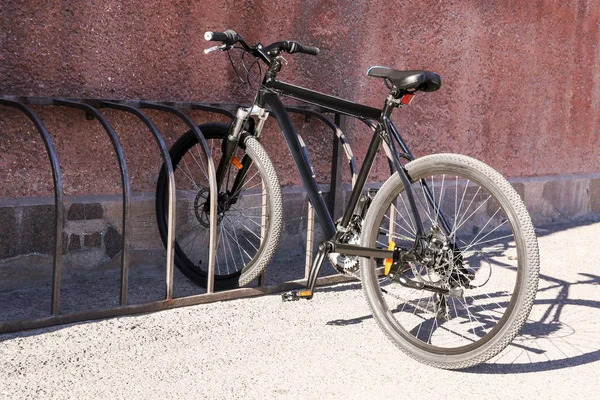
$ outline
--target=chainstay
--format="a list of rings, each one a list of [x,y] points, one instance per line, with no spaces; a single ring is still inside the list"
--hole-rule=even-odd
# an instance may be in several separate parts
[[[396,299],[409,304],[418,310],[431,314],[435,314],[436,313],[420,305],[413,301],[409,300],[405,298],[380,287],[380,290],[384,293]],[[348,275],[356,279],[362,283],[361,277],[359,273],[348,270],[343,271],[345,272],[338,272],[342,275]],[[400,285],[399,282],[395,284]]]

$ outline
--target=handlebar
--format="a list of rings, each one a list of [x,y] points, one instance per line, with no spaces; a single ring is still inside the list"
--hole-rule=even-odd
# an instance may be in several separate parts
[[[296,41],[280,41],[267,46],[262,50],[272,56],[277,54],[282,51],[286,52],[290,54],[297,53],[302,53],[312,55],[318,55],[320,51],[317,47],[302,44]],[[248,45],[243,38],[234,31],[230,29],[223,32],[217,32],[207,31],[204,35],[205,40],[220,42],[229,48],[239,42],[247,51],[255,52],[261,49],[260,45],[252,46]]]
[[[231,46],[235,44],[239,39],[239,35],[235,31],[231,30],[227,30],[224,32],[213,32],[209,31],[205,32],[204,37],[206,41],[214,41],[221,42],[227,45]]]
[[[286,51],[290,54],[297,53],[302,53],[312,55],[318,55],[320,51],[317,47],[302,44],[296,41],[283,41],[274,43],[266,47],[265,50],[268,52],[272,50]]]

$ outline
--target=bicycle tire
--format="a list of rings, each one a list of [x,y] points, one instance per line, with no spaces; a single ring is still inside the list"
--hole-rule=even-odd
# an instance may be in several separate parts
[[[215,265],[214,290],[224,290],[245,286],[260,275],[272,258],[280,239],[282,227],[282,198],[281,189],[274,167],[267,154],[256,138],[250,136],[235,150],[239,162],[246,154],[253,162],[238,200],[218,216],[217,235],[217,252]],[[208,194],[208,184],[203,185],[195,182],[196,176],[203,176],[190,165],[200,171],[203,160],[197,161],[195,157],[201,157],[201,152],[193,153],[198,142],[194,133],[190,130],[180,137],[171,148],[170,152],[176,177],[177,195],[176,219],[177,223],[174,261],[178,269],[188,278],[205,289],[207,285],[207,263],[208,239],[201,243],[199,231],[208,231],[208,211],[199,211]],[[156,214],[160,236],[166,247],[167,241],[167,205],[168,183],[164,166],[159,175],[156,192]],[[228,134],[229,125],[222,123],[210,123],[199,126],[212,151],[213,159],[217,167],[222,143]],[[236,169],[230,166],[227,175],[236,173]],[[257,186],[262,184],[264,188],[263,194],[258,192]],[[264,202],[261,206],[256,205],[259,198]],[[223,184],[227,185],[233,181],[233,177]],[[218,201],[222,207],[221,196]],[[187,163],[190,158],[194,161]]]
[[[412,358],[435,367],[447,369],[463,369],[482,363],[502,351],[518,333],[529,315],[537,289],[539,274],[539,253],[534,229],[529,215],[519,196],[508,181],[486,164],[469,157],[453,154],[439,154],[424,157],[408,163],[406,167],[426,233],[431,233],[428,247],[440,254],[451,254],[434,262],[407,263],[403,270],[412,279],[447,287],[462,285],[462,294],[455,297],[438,295],[428,291],[406,288],[378,271],[378,264],[372,259],[361,259],[362,284],[367,301],[379,326],[393,343]],[[385,182],[375,197],[364,221],[362,245],[384,247],[381,239],[392,237],[395,243],[410,242],[410,215],[404,199],[404,188],[397,172]],[[440,233],[441,214],[445,215],[452,230]],[[430,186],[435,203],[426,201],[423,181]],[[446,253],[440,253],[434,243],[446,244]],[[435,243],[433,236],[442,241]],[[450,183],[444,187],[446,177]]]

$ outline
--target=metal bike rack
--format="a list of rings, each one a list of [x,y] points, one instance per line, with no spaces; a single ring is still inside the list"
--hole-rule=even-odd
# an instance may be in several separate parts
[[[51,312],[53,315],[59,313],[59,291],[62,266],[62,241],[64,202],[64,195],[60,167],[53,142],[47,129],[38,116],[27,106],[19,101],[0,98],[0,104],[7,106],[16,108],[23,112],[32,122],[42,137],[48,155],[50,160],[52,170],[55,196],[55,230],[56,230],[54,251],[53,264],[53,270]]]
[[[55,198],[55,232],[50,316],[30,320],[0,321],[0,334],[88,320],[148,312],[231,299],[242,298],[300,288],[304,286],[311,260],[314,230],[314,213],[309,203],[309,212],[307,220],[307,253],[305,278],[264,287],[264,276],[260,279],[257,287],[242,288],[214,293],[214,265],[216,253],[217,218],[211,218],[207,293],[173,299],[175,224],[175,181],[173,168],[168,149],[163,137],[156,125],[142,110],[149,109],[171,114],[183,121],[194,133],[207,155],[211,200],[211,215],[216,215],[216,175],[210,151],[203,135],[197,124],[183,110],[197,110],[222,114],[233,119],[235,110],[241,105],[186,102],[161,102],[97,99],[80,99],[0,96],[0,105],[16,108],[28,117],[42,137],[52,168]],[[122,189],[122,237],[120,305],[114,308],[62,314],[60,310],[60,295],[61,273],[63,267],[62,252],[62,234],[64,226],[64,193],[59,162],[50,134],[37,114],[31,109],[30,105],[68,107],[84,111],[87,117],[98,120],[110,139],[119,164]],[[151,133],[159,149],[163,163],[166,167],[169,189],[165,289],[165,296],[163,300],[133,305],[128,304],[128,289],[131,189],[125,154],[116,132],[108,120],[100,110],[106,108],[128,113],[137,117]],[[323,115],[322,110],[306,107],[289,107],[287,111],[316,118],[334,131],[334,140],[329,203],[332,213],[336,198],[341,193],[340,148],[344,150],[350,166],[353,185],[356,175],[356,165],[350,149],[339,126],[341,119],[337,114],[334,122]],[[318,286],[351,281],[355,279],[344,275],[334,275],[318,278]]]

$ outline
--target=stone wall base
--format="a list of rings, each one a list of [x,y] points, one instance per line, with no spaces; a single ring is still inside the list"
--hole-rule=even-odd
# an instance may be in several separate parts
[[[54,207],[52,198],[27,198],[14,200],[0,199],[0,289],[25,285],[40,280],[49,280],[52,270],[52,254],[54,235]],[[63,254],[65,265],[65,275],[83,273],[105,269],[119,268],[122,242],[121,230],[122,220],[121,196],[67,197],[65,228],[63,232]],[[600,220],[600,174],[586,175],[570,175],[512,179],[511,183],[524,200],[537,228],[553,224]],[[165,252],[155,223],[154,193],[135,193],[132,199],[131,216],[131,264],[164,264]],[[304,253],[307,207],[306,192],[301,188],[284,188],[285,222],[279,254],[293,252]],[[316,243],[323,238],[317,223]],[[343,204],[350,193],[344,190]]]

